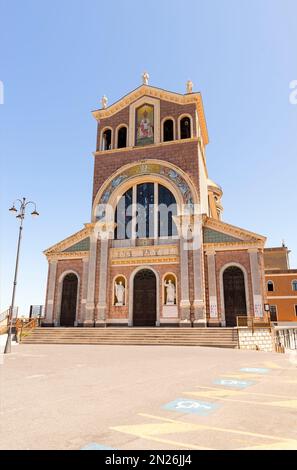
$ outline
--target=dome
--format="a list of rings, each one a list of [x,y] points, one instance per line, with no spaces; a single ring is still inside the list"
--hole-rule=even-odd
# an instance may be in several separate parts
[[[220,191],[222,193],[223,191],[221,186],[220,186],[212,180],[208,178],[207,183],[209,188],[210,187]]]

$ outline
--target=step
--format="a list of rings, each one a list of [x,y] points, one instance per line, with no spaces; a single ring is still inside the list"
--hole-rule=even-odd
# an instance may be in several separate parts
[[[237,347],[237,330],[232,328],[183,328],[177,327],[173,328],[139,327],[135,328],[127,327],[87,328],[78,327],[70,328],[42,328],[38,327],[23,336],[22,343],[29,344],[68,344],[111,345],[160,345],[221,347],[232,348]]]

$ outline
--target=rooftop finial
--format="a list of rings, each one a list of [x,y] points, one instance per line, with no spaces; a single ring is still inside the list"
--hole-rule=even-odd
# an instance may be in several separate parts
[[[149,83],[149,76],[148,72],[145,71],[142,75],[143,86],[144,85],[148,85]]]
[[[194,92],[193,91],[193,82],[190,80],[188,80],[186,84],[186,90],[187,94],[190,93]]]
[[[102,108],[105,109],[107,108],[108,100],[108,98],[104,95],[101,100]]]

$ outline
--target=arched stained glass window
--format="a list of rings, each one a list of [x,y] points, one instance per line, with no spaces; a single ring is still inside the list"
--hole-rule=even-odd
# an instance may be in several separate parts
[[[177,214],[176,201],[174,196],[169,189],[164,186],[157,183],[147,182],[133,186],[126,191],[120,199],[116,209],[115,216],[116,229],[115,230],[115,239],[145,238],[168,237],[177,236],[177,231],[173,217]],[[136,201],[135,207],[131,202]]]

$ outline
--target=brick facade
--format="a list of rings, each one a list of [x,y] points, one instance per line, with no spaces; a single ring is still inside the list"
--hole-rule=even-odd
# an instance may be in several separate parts
[[[137,90],[128,95],[109,108],[94,112],[98,121],[96,150],[94,154],[93,205],[99,190],[106,184],[113,185],[112,176],[127,164],[140,168],[140,163],[158,160],[160,169],[158,184],[163,181],[168,190],[175,185],[175,191],[179,191],[180,200],[184,200],[183,174],[187,175],[188,188],[193,188],[191,201],[204,204],[203,213],[197,213],[197,206],[191,208],[192,216],[187,223],[190,230],[194,229],[200,232],[207,229],[209,234],[216,233],[216,238],[210,238],[200,247],[187,251],[179,240],[171,241],[167,244],[157,238],[148,240],[142,246],[137,238],[125,243],[114,244],[113,239],[105,243],[100,240],[86,244],[79,243],[83,238],[92,237],[94,228],[105,223],[92,218],[85,230],[61,242],[45,252],[50,262],[55,259],[57,263],[50,266],[47,289],[47,324],[59,325],[62,289],[61,276],[68,271],[75,271],[79,277],[79,290],[74,325],[103,326],[118,323],[122,325],[133,324],[133,278],[136,271],[142,266],[157,273],[159,298],[159,320],[165,324],[180,324],[184,326],[216,326],[223,325],[221,307],[223,300],[221,273],[223,268],[230,264],[241,266],[246,273],[247,296],[249,300],[248,315],[254,316],[254,302],[261,306],[264,302],[264,274],[263,249],[265,237],[222,223],[216,211],[212,212],[207,202],[210,194],[214,197],[213,191],[221,197],[222,191],[215,183],[207,179],[207,171],[205,167],[205,144],[208,140],[202,105],[198,94],[178,95],[150,87]],[[160,136],[160,142],[141,147],[133,146],[117,149],[116,129],[122,124],[128,127],[136,120],[134,114],[138,101],[145,104],[146,94],[157,104],[159,121],[154,123],[155,136]],[[116,306],[114,300],[114,280],[118,275],[125,278],[126,300],[124,305]],[[176,304],[165,304],[165,289],[163,278],[173,272],[176,291]],[[175,140],[168,142],[162,142],[161,124],[165,117],[174,118]],[[183,141],[179,137],[178,127],[181,116],[190,116],[192,135]],[[101,134],[106,127],[112,130],[111,150],[101,150]],[[113,258],[113,247],[121,251],[121,259]],[[165,177],[162,168],[171,168],[171,179]],[[131,184],[139,184],[140,174],[136,173]],[[164,310],[175,313],[163,317]],[[120,191],[122,182],[113,184]],[[179,207],[179,218],[185,208]],[[192,220],[200,220],[197,227]],[[131,143],[132,129],[128,137]],[[137,93],[137,98],[133,99],[133,93]],[[79,253],[78,249],[86,250]],[[108,224],[114,225],[114,220]]]
[[[198,140],[193,141],[189,141],[152,146],[144,148],[140,147],[139,148],[115,150],[106,151],[95,155],[93,186],[93,202],[98,191],[110,176],[123,166],[132,163],[140,162],[142,159],[149,160],[155,159],[171,163],[175,165],[190,176],[198,191],[199,191],[198,149]]]

